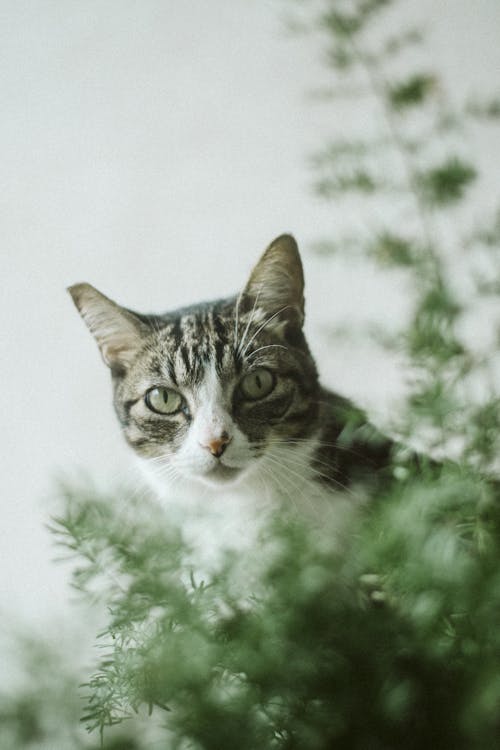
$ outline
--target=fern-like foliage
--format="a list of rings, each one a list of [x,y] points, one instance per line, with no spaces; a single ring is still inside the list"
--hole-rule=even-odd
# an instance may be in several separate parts
[[[500,615],[499,531],[500,511],[498,488],[471,471],[450,464],[414,475],[405,472],[365,515],[353,522],[350,538],[340,546],[333,522],[305,525],[302,518],[277,512],[256,549],[242,554],[250,568],[257,553],[262,560],[258,582],[235,578],[233,556],[228,556],[210,580],[202,581],[182,561],[178,532],[158,522],[155,507],[118,494],[114,499],[74,490],[66,492],[67,514],[55,521],[55,531],[86,566],[75,571],[75,585],[95,596],[96,589],[109,607],[109,623],[99,639],[103,653],[97,670],[85,686],[87,705],[84,720],[91,730],[124,721],[145,706],[165,723],[165,746],[216,750],[268,748],[397,748],[450,747],[467,750],[494,746],[499,737],[500,667],[500,637],[496,624]],[[93,545],[86,533],[88,518],[100,518],[106,516]],[[123,504],[141,520],[133,522],[123,516]]]

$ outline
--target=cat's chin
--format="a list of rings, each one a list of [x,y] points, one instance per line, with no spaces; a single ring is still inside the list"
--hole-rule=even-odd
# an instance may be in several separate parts
[[[219,463],[207,473],[199,477],[199,481],[205,485],[214,488],[228,487],[237,485],[241,479],[244,473],[243,469],[236,467],[230,467]]]

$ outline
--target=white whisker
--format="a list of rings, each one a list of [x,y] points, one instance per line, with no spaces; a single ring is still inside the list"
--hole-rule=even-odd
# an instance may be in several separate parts
[[[299,511],[297,503],[297,498],[309,500],[308,504],[317,518],[321,518],[317,506],[313,501],[314,497],[317,493],[317,486],[306,476],[293,471],[280,457],[269,454],[265,457],[282,470],[279,476],[279,482],[276,476],[276,483],[281,492],[284,488],[288,497],[292,502],[295,510],[298,514]],[[300,479],[303,487],[298,488],[297,484],[290,476],[290,474]],[[283,483],[289,484],[290,491],[286,490]],[[310,496],[306,491],[310,490]]]
[[[311,466],[307,461],[302,460],[296,456],[284,456],[280,454],[277,456],[270,451],[268,455],[272,455],[280,460],[289,467],[293,467],[298,466],[305,469],[318,477],[323,478],[333,483],[352,497],[356,497],[356,496],[349,487],[345,485],[333,476],[320,471]]]
[[[253,335],[247,344],[241,356],[245,356],[248,349],[251,344],[258,334],[275,318],[286,309],[290,308],[290,305],[286,305],[277,311],[266,320],[257,330]]]
[[[342,451],[366,460],[367,458],[363,453],[359,452],[335,442],[328,442],[319,440],[315,443],[319,446],[329,447]],[[285,438],[281,440],[262,441],[262,445],[298,445],[298,446],[309,443],[311,438]],[[256,443],[256,447],[259,447]]]
[[[282,495],[284,491],[296,513],[298,513],[298,508],[295,493],[293,494],[287,487],[289,480],[286,476],[277,476],[276,470],[272,467],[267,466],[265,462],[268,457],[266,455],[260,465],[261,468],[269,478],[271,485],[274,485],[277,490],[278,495]]]
[[[238,296],[236,301],[235,310],[235,318],[234,341],[234,347],[237,351],[238,338],[239,316],[239,307],[243,293],[242,291]]]
[[[262,286],[261,284],[256,295],[251,313],[249,318],[240,343],[236,352],[236,357],[239,359],[241,356],[241,351],[243,346],[251,324],[253,320],[259,297],[261,292]]]
[[[286,346],[278,344],[270,344],[268,345],[262,346],[251,352],[247,355],[247,359],[249,359],[262,350],[275,347],[276,348],[280,348],[284,349],[288,352],[288,348]]]

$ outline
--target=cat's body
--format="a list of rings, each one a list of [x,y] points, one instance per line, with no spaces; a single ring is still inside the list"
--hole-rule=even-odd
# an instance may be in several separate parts
[[[316,503],[356,503],[367,483],[380,482],[389,463],[392,444],[369,424],[363,414],[343,398],[322,388],[302,330],[304,314],[303,273],[295,240],[287,234],[272,242],[254,269],[243,292],[238,297],[198,305],[162,315],[140,315],[117,305],[86,283],[70,287],[72,297],[98,343],[113,378],[115,407],[125,438],[146,469],[159,495],[166,497],[199,497],[206,506],[224,496],[253,509],[277,499],[314,510]]]

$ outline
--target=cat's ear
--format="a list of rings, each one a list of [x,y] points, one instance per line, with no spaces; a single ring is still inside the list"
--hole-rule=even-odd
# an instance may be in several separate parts
[[[125,369],[134,359],[144,341],[144,336],[148,331],[147,326],[132,312],[118,305],[89,284],[81,283],[69,287],[68,290],[81,316],[96,340],[105,363],[113,370]]]
[[[265,251],[252,271],[242,296],[248,303],[255,304],[257,308],[262,308],[268,313],[285,318],[292,319],[302,326],[304,319],[304,279],[302,265],[296,241],[290,234],[284,234],[275,239]]]

